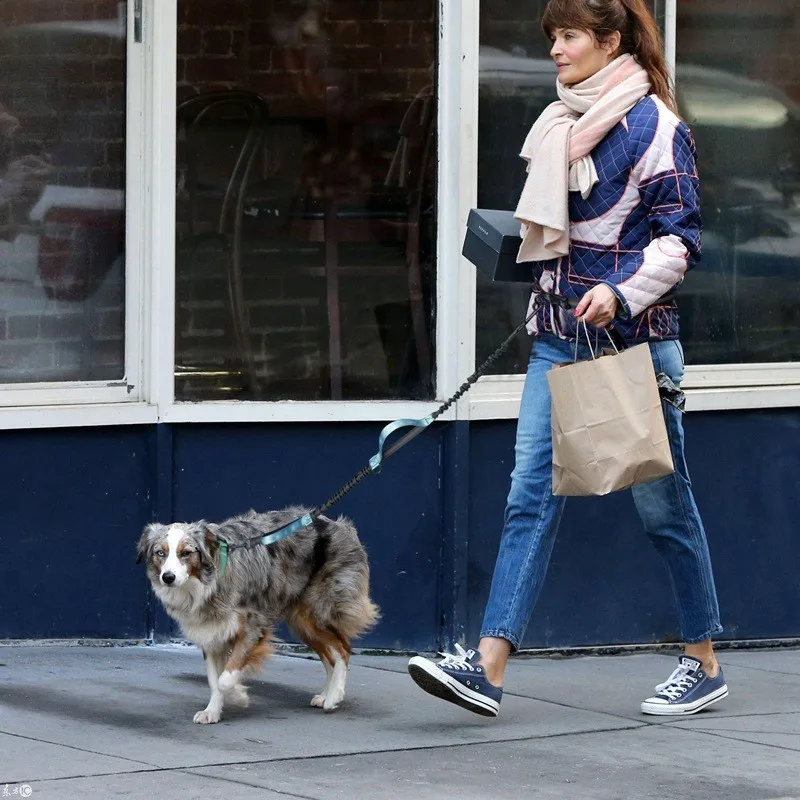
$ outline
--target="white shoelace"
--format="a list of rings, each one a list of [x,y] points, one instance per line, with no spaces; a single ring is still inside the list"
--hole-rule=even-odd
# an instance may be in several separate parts
[[[658,684],[655,688],[656,693],[665,695],[672,700],[679,699],[682,694],[697,683],[698,679],[686,665],[679,665],[673,672],[668,679],[664,683]]]
[[[471,672],[475,672],[475,666],[469,663],[467,653],[462,646],[455,643],[456,654],[440,653],[438,654],[444,658],[439,662],[439,666],[443,666],[454,668],[458,670],[463,669]]]

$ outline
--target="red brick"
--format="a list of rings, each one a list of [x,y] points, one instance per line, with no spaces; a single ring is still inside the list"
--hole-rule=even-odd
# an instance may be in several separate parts
[[[434,21],[437,3],[433,0],[380,0],[380,19],[385,20],[415,20]],[[519,1],[515,0],[515,5],[519,7]]]
[[[395,70],[400,69],[419,69],[431,67],[434,62],[432,48],[428,42],[419,47],[413,48],[385,48],[380,51],[381,66],[385,69]]]
[[[295,95],[297,92],[297,82],[295,77],[290,73],[281,73],[273,72],[254,75],[249,84],[249,88],[267,97],[279,95]]]
[[[238,59],[226,58],[200,57],[202,58],[191,58],[186,60],[184,80],[190,83],[212,81],[218,83],[235,83],[239,81],[242,70],[242,65]]]
[[[334,21],[341,20],[363,20],[376,19],[379,11],[379,3],[375,0],[329,0],[327,10],[327,18]]]
[[[405,73],[390,73],[379,72],[375,73],[360,73],[358,77],[358,82],[360,93],[367,95],[388,95],[403,94],[408,91],[408,79]]]
[[[374,46],[378,47],[406,45],[410,43],[411,24],[406,22],[360,22],[356,23],[346,23],[338,27],[334,39],[338,46],[347,45]]]
[[[227,29],[204,30],[202,50],[205,54],[216,55],[230,55],[232,51],[233,39],[232,30]]]
[[[183,25],[178,28],[177,51],[179,56],[195,55],[200,53],[202,45],[202,39],[203,29],[197,26],[187,26]]]

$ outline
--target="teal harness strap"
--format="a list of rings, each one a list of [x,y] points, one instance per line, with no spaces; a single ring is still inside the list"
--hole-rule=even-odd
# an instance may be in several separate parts
[[[229,546],[227,540],[221,538],[219,539],[220,553],[220,577],[224,577],[227,568],[228,558],[228,550]]]
[[[278,541],[302,529],[313,525],[314,519],[309,513],[283,527],[262,537],[260,541],[261,545],[268,545]]]

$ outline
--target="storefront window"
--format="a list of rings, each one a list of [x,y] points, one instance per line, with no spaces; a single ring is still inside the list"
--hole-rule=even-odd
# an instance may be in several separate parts
[[[689,364],[702,364],[800,361],[800,106],[800,57],[793,45],[800,29],[797,9],[777,0],[761,3],[709,2],[682,0],[678,4],[677,51],[677,97],[680,114],[690,125],[697,144],[704,221],[703,258],[678,289],[682,336]],[[518,149],[533,121],[555,97],[555,73],[539,26],[545,0],[514,13],[500,0],[481,1],[480,119],[478,204],[485,208],[514,209],[525,175]],[[477,360],[482,360],[524,317],[529,291],[523,286],[492,284],[479,275],[477,313]],[[504,375],[525,371],[529,344],[522,336],[494,372]],[[662,24],[663,2],[653,7]]]
[[[0,383],[12,384],[122,379],[124,372],[124,293],[126,49],[125,7],[116,0],[60,0],[56,2],[0,3],[0,294]]]
[[[800,5],[779,0],[751,2],[681,0],[678,4],[677,61],[678,104],[696,139],[704,221],[703,260],[685,280],[679,296],[683,340],[689,362],[710,364],[800,361],[800,105],[800,53],[794,45],[800,32]]]
[[[433,299],[435,295],[436,61],[436,0],[246,0],[224,3],[178,0],[178,99],[176,395],[178,400],[280,400],[429,398],[433,388]]]

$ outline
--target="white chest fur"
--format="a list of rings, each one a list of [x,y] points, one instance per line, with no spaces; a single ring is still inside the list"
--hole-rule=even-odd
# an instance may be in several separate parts
[[[239,631],[240,621],[237,614],[231,612],[229,616],[211,621],[202,621],[190,619],[183,615],[178,618],[185,635],[196,645],[205,650],[220,650],[231,641]]]
[[[168,589],[164,587],[155,587],[156,593],[162,601],[166,610],[180,625],[185,636],[196,645],[205,650],[222,650],[238,633],[240,626],[240,619],[237,611],[231,610],[227,613],[210,615],[203,612],[207,598],[204,593],[205,587],[191,579],[184,586],[177,589]]]

